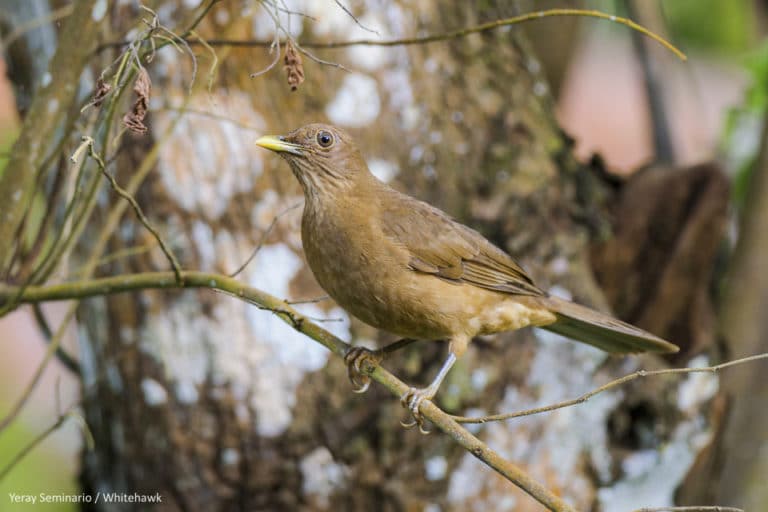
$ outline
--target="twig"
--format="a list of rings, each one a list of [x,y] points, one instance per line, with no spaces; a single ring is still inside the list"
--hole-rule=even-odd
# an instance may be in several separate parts
[[[303,203],[298,203],[292,206],[291,206],[274,216],[271,222],[267,228],[263,233],[255,249],[242,265],[235,271],[228,275],[230,277],[235,277],[245,269],[255,257],[260,250],[273,229],[280,218],[291,211],[299,207]]]
[[[378,31],[369,28],[363,25],[353,13],[338,0],[334,0],[338,7],[340,7],[349,17],[353,19],[356,24],[362,29],[368,32],[373,33],[377,35],[380,35]]]
[[[285,300],[285,304],[293,305],[312,304],[321,302],[330,299],[330,297],[326,295],[310,299],[300,300]]]
[[[40,304],[33,304],[32,307],[34,317],[46,343],[50,343],[53,337],[53,333],[42,309]],[[56,357],[63,366],[76,375],[81,375],[80,366],[77,360],[72,356],[60,345],[56,348],[55,355]]]
[[[643,508],[637,509],[632,512],[744,512],[744,510],[736,507],[712,506],[672,506],[670,507],[648,508]]]
[[[65,332],[68,325],[74,317],[77,304],[71,304],[52,339],[41,362],[38,366],[30,382],[26,385],[19,398],[6,415],[0,422],[0,432],[6,429],[16,418],[26,403],[39,382],[47,365],[59,347]]]
[[[733,366],[759,360],[768,359],[768,353],[763,353],[731,361],[714,366],[697,368],[681,368],[654,370],[640,370],[620,378],[616,379],[577,398],[550,405],[517,412],[500,414],[478,417],[452,416],[455,421],[464,424],[480,424],[495,421],[501,421],[518,417],[527,416],[555,410],[571,406],[585,402],[594,396],[638,378],[660,375],[697,373],[707,372],[712,373]]]
[[[94,150],[94,140],[87,135],[82,138],[84,144],[88,146],[88,155],[95,160],[102,174],[106,177],[114,191],[128,202],[131,206],[142,224],[153,236],[168,260],[176,277],[177,282],[181,285],[181,267],[177,259],[169,247],[165,243],[157,230],[153,227],[133,196],[120,186],[114,177],[107,171],[103,160],[99,154]]]
[[[191,31],[191,34],[195,36],[212,56],[212,62],[210,68],[209,68],[207,85],[208,93],[211,94],[216,72],[219,62],[218,56],[214,48],[206,43],[205,39],[199,36],[196,31]],[[189,46],[187,43],[187,49]]]
[[[57,420],[45,430],[39,434],[28,444],[22,448],[0,472],[0,483],[12,470],[19,463],[36,447],[50,435],[58,429],[70,418],[77,420],[83,431],[86,441],[87,446],[92,447],[94,443],[92,433],[83,418],[75,410],[76,405],[73,405],[66,413],[60,414]]]
[[[281,27],[278,15],[272,12],[272,11],[262,4],[265,11],[272,19],[275,26],[275,33],[271,44],[269,45],[270,53],[275,52],[275,57],[271,63],[261,70],[250,74],[250,78],[254,78],[266,73],[275,67],[281,56],[280,45],[279,28]],[[286,37],[290,38],[290,34],[286,32]]]
[[[121,259],[146,253],[150,251],[156,247],[156,243],[151,243],[144,245],[127,247],[106,255],[97,261],[96,266],[103,266],[105,265]],[[87,277],[83,271],[75,270],[71,274],[82,278]]]
[[[603,19],[622,24],[651,38],[674,53],[680,60],[687,60],[685,54],[663,38],[631,20],[593,10],[567,9],[551,9],[493,21],[470,27],[442,33],[418,37],[387,40],[376,40],[364,39],[330,42],[304,42],[300,45],[305,48],[322,49],[336,49],[354,46],[400,46],[424,44],[465,37],[471,34],[489,31],[502,27],[548,17],[559,16],[579,16]],[[268,47],[272,45],[274,41],[254,40],[208,39],[207,44],[214,46]],[[99,52],[107,48],[127,45],[125,41],[106,43],[95,50]],[[189,40],[189,45],[200,44],[197,40]]]

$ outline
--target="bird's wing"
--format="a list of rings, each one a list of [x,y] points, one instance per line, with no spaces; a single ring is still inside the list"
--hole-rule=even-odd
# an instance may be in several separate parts
[[[518,264],[507,254],[492,244],[477,232],[455,221],[441,211],[425,203],[395,192],[394,201],[382,201],[382,228],[386,236],[408,251],[410,258],[409,265],[412,270],[433,275],[449,281],[462,282],[486,289],[514,294],[539,296],[544,294]]]

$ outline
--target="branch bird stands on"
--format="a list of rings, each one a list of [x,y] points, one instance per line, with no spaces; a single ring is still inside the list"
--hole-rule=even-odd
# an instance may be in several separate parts
[[[614,353],[652,352],[675,353],[678,347],[652,334],[601,313],[551,295],[540,289],[512,258],[475,231],[459,223],[440,210],[397,191],[375,178],[349,134],[340,129],[322,124],[310,124],[283,136],[260,137],[255,144],[278,153],[286,160],[301,185],[306,199],[302,219],[302,243],[309,265],[320,285],[340,306],[365,323],[411,340],[449,340],[449,355],[431,384],[423,389],[411,388],[401,399],[423,431],[423,421],[419,409],[423,400],[431,400],[456,360],[461,357],[474,336],[537,326]],[[371,381],[359,372],[366,360],[377,363],[388,353],[410,342],[402,341],[376,351],[355,347],[346,356],[351,383],[362,393]]]

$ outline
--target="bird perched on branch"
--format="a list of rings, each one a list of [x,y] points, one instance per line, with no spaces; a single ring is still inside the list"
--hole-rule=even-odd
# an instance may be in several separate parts
[[[322,124],[309,124],[285,135],[260,137],[255,143],[284,157],[303,189],[305,200],[302,222],[302,241],[307,261],[319,284],[340,306],[365,323],[411,340],[449,340],[449,355],[431,384],[423,389],[411,388],[401,399],[421,428],[424,424],[419,411],[422,401],[432,399],[449,370],[463,353],[474,336],[538,326],[613,353],[653,352],[676,353],[678,347],[652,334],[601,313],[551,295],[540,289],[511,257],[475,231],[459,223],[440,210],[389,187],[373,175],[351,137],[341,129]],[[381,359],[385,353],[408,342],[402,341],[377,351],[353,348],[346,357],[352,383],[363,392],[370,381],[356,372],[364,358]]]

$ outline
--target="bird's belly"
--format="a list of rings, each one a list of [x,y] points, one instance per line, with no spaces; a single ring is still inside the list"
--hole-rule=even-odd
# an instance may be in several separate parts
[[[366,260],[361,254],[338,254],[333,258],[308,258],[311,269],[322,288],[343,308],[360,320],[374,327],[388,331],[401,336],[422,339],[437,339],[450,336],[451,330],[441,319],[427,293],[415,289],[409,278],[412,271],[391,262],[385,263]]]

